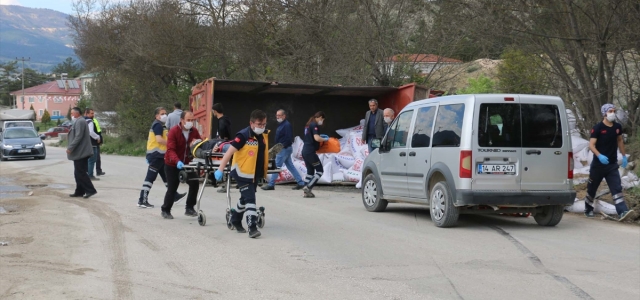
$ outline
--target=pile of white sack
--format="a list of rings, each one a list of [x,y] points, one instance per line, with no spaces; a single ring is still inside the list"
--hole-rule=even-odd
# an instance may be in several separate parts
[[[340,143],[341,151],[338,153],[322,154],[318,154],[324,168],[324,172],[318,183],[325,184],[348,182],[355,184],[359,188],[363,163],[368,153],[368,148],[361,138],[364,120],[360,120],[360,125],[345,129],[335,130],[341,136]],[[301,155],[303,143],[301,137],[295,137],[293,145],[292,161],[298,172],[304,180],[306,173],[306,167]],[[283,183],[294,182],[294,178],[284,164],[276,183]]]

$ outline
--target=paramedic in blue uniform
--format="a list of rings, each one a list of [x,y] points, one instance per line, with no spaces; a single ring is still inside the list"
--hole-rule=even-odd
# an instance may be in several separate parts
[[[241,195],[236,208],[232,211],[231,222],[239,233],[245,233],[246,231],[242,225],[242,218],[245,213],[250,238],[255,238],[261,235],[257,228],[256,192],[259,180],[266,178],[268,167],[268,136],[265,132],[267,121],[266,113],[260,110],[254,110],[250,116],[250,125],[238,132],[232,141],[230,147],[220,162],[220,167],[214,174],[217,181],[221,180],[223,176],[223,170],[233,155],[231,170],[231,176],[236,180]]]
[[[594,203],[594,198],[597,190],[602,180],[605,178],[611,192],[615,207],[620,220],[624,219],[630,214],[622,193],[621,178],[618,169],[617,154],[619,148],[623,158],[621,166],[626,169],[627,163],[622,135],[622,127],[619,123],[615,122],[616,117],[615,113],[616,109],[613,104],[604,104],[601,109],[603,117],[603,121],[595,125],[591,131],[589,148],[594,154],[594,158],[590,167],[590,171],[585,204],[585,215],[588,217],[593,217]]]
[[[330,140],[327,135],[319,133],[319,127],[323,125],[325,118],[324,112],[318,110],[308,121],[305,127],[305,130],[303,142],[302,155],[307,170],[307,174],[305,178],[305,186],[303,189],[305,198],[311,198],[315,197],[312,191],[313,188],[322,176],[324,171],[322,164],[316,152],[320,146],[320,142],[324,142]]]

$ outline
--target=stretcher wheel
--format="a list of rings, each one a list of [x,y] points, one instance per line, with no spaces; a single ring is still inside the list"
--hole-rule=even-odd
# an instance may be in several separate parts
[[[258,218],[257,225],[259,228],[263,228],[265,224],[265,216],[263,215]]]
[[[202,226],[205,226],[206,222],[206,217],[202,210],[201,209],[198,213],[198,224]]]
[[[187,175],[185,171],[183,170],[182,169],[179,173],[179,181],[182,183],[186,183],[187,181]]]
[[[235,228],[233,224],[232,224],[230,219],[231,217],[230,212],[227,212],[226,214],[226,218],[227,228],[230,230],[234,230]]]

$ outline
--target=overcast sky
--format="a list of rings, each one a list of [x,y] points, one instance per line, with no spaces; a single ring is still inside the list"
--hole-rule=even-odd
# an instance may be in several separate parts
[[[46,8],[69,14],[73,13],[72,5],[74,0],[0,0],[0,4],[5,5],[18,5],[31,8]]]

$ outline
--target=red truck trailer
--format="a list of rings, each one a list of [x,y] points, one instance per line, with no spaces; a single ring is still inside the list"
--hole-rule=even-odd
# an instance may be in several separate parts
[[[213,78],[209,78],[193,87],[189,102],[190,108],[197,120],[195,126],[203,137],[213,138],[217,131],[217,121],[213,116],[211,107],[215,103],[222,103],[224,107],[224,114],[229,117],[232,123],[232,133],[236,132],[249,125],[250,112],[257,108],[266,112],[268,117],[268,129],[274,130],[278,126],[275,116],[277,109],[284,109],[288,114],[288,120],[292,124],[295,136],[302,136],[307,120],[317,111],[324,111],[326,115],[326,120],[323,132],[331,136],[336,136],[335,130],[355,126],[363,119],[368,108],[367,100],[374,98],[378,99],[380,109],[391,108],[397,113],[408,104],[413,101],[433,97],[439,93],[414,84],[410,84],[399,87],[383,87],[369,86],[365,87],[300,84],[271,82],[226,80]],[[273,134],[270,139],[273,143]]]

